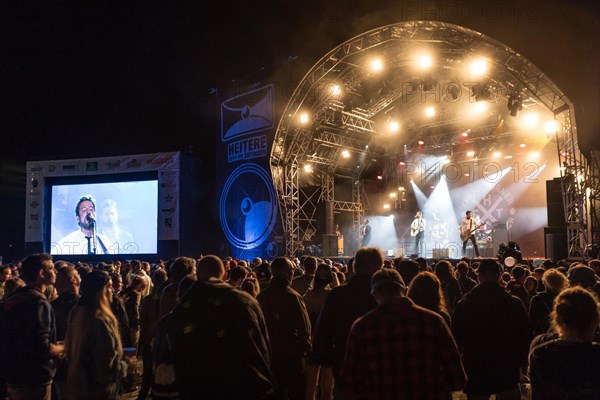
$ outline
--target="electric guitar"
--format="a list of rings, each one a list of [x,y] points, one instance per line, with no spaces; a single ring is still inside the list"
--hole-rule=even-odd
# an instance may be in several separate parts
[[[460,236],[460,237],[463,242],[469,239],[470,236],[478,229],[486,224],[485,220],[484,222],[478,225],[472,229],[468,231],[461,231]]]

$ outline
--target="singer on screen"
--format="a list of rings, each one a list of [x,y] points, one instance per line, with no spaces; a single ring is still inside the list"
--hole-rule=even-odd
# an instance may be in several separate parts
[[[96,212],[95,201],[91,195],[87,195],[80,198],[75,207],[75,216],[79,229],[63,237],[52,249],[52,254],[62,255],[97,254],[110,254],[108,247],[110,243],[108,238],[102,234],[97,233],[96,228]]]

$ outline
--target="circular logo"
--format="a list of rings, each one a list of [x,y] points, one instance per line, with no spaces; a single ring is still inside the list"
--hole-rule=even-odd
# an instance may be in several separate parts
[[[230,175],[225,183],[221,193],[219,206],[220,220],[224,233],[231,244],[237,248],[246,250],[258,247],[267,239],[272,231],[276,221],[277,209],[277,198],[271,182],[271,177],[263,167],[253,163],[246,163],[238,166]]]

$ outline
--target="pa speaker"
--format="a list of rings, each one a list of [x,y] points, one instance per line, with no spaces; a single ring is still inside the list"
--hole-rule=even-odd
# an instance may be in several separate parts
[[[567,237],[566,233],[564,234],[545,234],[545,257],[554,260],[559,260],[568,258],[568,248]]]

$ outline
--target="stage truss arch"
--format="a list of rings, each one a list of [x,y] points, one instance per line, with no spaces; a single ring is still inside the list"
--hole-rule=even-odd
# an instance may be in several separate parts
[[[504,109],[503,113],[489,115],[491,119],[470,129],[469,138],[472,143],[502,140],[519,135],[506,124],[511,104],[527,109],[541,108],[553,116],[557,129],[553,134],[558,154],[569,253],[569,257],[584,255],[591,231],[588,194],[599,192],[590,182],[587,161],[579,149],[573,103],[540,69],[514,50],[497,41],[478,32],[453,24],[430,21],[413,21],[388,25],[363,33],[339,45],[324,56],[309,70],[295,89],[284,110],[276,131],[270,157],[271,172],[280,207],[288,255],[295,254],[303,241],[314,240],[317,232],[316,219],[318,202],[325,203],[326,219],[324,237],[334,235],[333,212],[338,211],[350,212],[357,223],[369,208],[365,201],[364,182],[376,168],[381,168],[381,159],[385,159],[384,171],[394,171],[404,156],[417,148],[441,150],[451,148],[463,131],[458,113],[452,108],[457,96],[486,96],[487,101]],[[404,138],[386,140],[383,130],[384,121],[391,115],[412,116],[423,102],[433,97],[439,109],[435,119],[424,121],[414,118],[404,126]],[[491,67],[491,72],[478,80],[466,80],[460,76],[467,62],[474,57],[485,60]],[[434,54],[434,73],[414,72],[414,54],[423,47]],[[352,186],[350,199],[337,199],[334,190],[336,182],[348,180]],[[369,71],[368,64],[374,57],[380,57],[387,71],[380,76]],[[345,161],[344,150],[359,155],[358,160],[350,165]],[[302,113],[308,114],[308,122],[300,123]],[[331,256],[324,247],[323,255]],[[465,157],[460,152],[453,157]],[[306,173],[305,167],[313,169]]]

